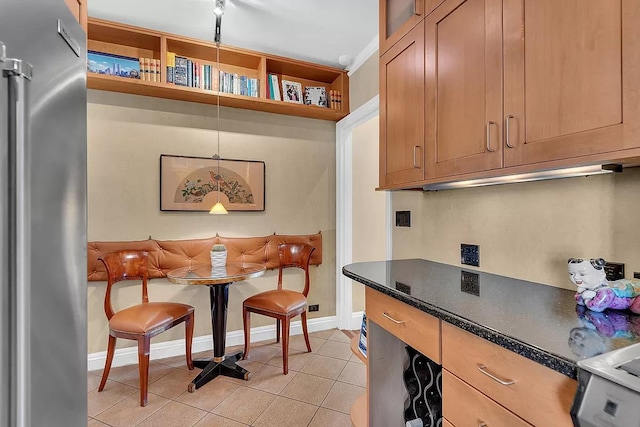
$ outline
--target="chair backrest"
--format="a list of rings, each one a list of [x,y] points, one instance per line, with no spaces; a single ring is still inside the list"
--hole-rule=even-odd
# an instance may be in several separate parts
[[[310,285],[309,272],[309,264],[311,256],[315,249],[313,246],[303,243],[286,243],[278,246],[278,251],[280,262],[278,280],[278,290],[282,289],[282,283],[283,269],[291,267],[296,267],[304,270],[305,274],[305,284],[302,292],[305,297],[308,295]]]
[[[104,305],[106,316],[110,320],[114,313],[111,303],[111,289],[114,284],[124,280],[142,280],[142,303],[148,303],[148,294],[147,289],[148,273],[147,269],[149,252],[145,251],[125,250],[106,253],[97,258],[104,264],[107,271],[107,286]]]

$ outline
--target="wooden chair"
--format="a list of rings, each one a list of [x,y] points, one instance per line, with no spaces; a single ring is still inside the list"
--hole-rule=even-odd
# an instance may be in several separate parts
[[[288,352],[290,325],[291,318],[301,314],[303,332],[308,352],[312,352],[309,340],[306,319],[307,297],[310,285],[309,272],[309,264],[311,256],[315,248],[307,244],[280,244],[278,248],[280,262],[277,289],[260,293],[246,299],[243,303],[244,347],[243,359],[247,358],[250,347],[250,313],[255,313],[271,317],[276,319],[277,342],[280,342],[280,328],[282,323],[283,374],[288,374]],[[305,282],[303,292],[298,292],[282,289],[283,268],[296,267],[305,270]]]
[[[117,338],[136,340],[138,344],[139,376],[140,380],[140,406],[146,406],[147,401],[150,339],[180,323],[185,321],[186,333],[186,359],[187,365],[190,370],[194,369],[191,352],[194,323],[194,307],[185,304],[166,302],[149,302],[147,289],[148,273],[147,269],[148,257],[148,252],[142,251],[123,250],[104,254],[98,258],[106,267],[108,278],[104,306],[106,315],[109,321],[109,337],[106,363],[98,391],[103,391],[108,377],[114,354]],[[126,280],[142,280],[142,303],[114,312],[111,303],[111,291],[114,284]]]

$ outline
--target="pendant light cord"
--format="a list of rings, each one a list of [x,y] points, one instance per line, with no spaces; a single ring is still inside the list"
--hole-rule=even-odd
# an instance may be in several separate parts
[[[218,190],[218,203],[220,203],[220,176],[220,154],[219,156],[220,148],[220,60],[219,56],[220,42],[216,42],[217,62],[217,77],[219,81],[217,91],[217,154],[216,152],[217,160],[217,176],[218,180],[217,184]]]

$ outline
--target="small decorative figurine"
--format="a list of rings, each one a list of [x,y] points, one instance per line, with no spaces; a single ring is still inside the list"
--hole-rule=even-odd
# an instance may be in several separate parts
[[[572,258],[568,262],[568,269],[571,281],[577,286],[576,301],[579,305],[585,306],[592,311],[601,312],[608,308],[617,309],[628,309],[635,313],[640,315],[640,280],[634,280],[622,279],[614,281],[607,281],[604,268],[605,260],[601,258],[587,260]]]

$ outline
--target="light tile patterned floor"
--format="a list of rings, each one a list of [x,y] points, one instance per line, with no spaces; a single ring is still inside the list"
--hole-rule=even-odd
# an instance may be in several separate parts
[[[349,338],[343,331],[329,330],[310,334],[313,353],[307,353],[302,335],[291,337],[289,353],[289,375],[283,375],[281,346],[272,341],[252,344],[249,360],[238,362],[254,374],[248,382],[220,376],[193,393],[186,392],[187,386],[200,370],[188,371],[182,356],[152,361],[150,365],[148,405],[143,408],[138,405],[139,390],[137,365],[116,368],[112,369],[105,389],[98,394],[101,370],[88,373],[88,427],[110,426],[197,427],[241,427],[245,426],[270,427],[327,427],[351,427],[349,412],[354,400],[366,390],[366,367],[350,351]],[[194,354],[194,358],[211,357],[209,353]],[[242,350],[241,346],[227,349],[227,353]]]

